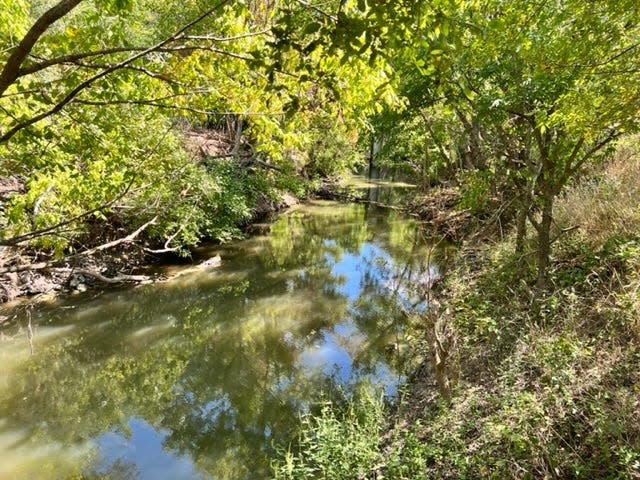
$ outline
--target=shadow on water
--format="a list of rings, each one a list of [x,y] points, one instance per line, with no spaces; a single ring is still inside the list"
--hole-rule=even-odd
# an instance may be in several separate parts
[[[403,377],[404,359],[388,346],[401,343],[405,328],[394,301],[411,301],[408,289],[403,298],[401,279],[424,263],[427,245],[419,241],[415,223],[391,211],[370,206],[317,202],[292,210],[273,223],[268,234],[212,249],[208,254],[220,254],[223,263],[219,268],[188,273],[166,283],[106,293],[98,297],[72,297],[32,312],[36,330],[34,356],[30,356],[25,336],[6,329],[0,348],[0,454],[5,461],[0,466],[1,478],[134,478],[145,479],[212,478],[221,479],[266,478],[274,444],[291,442],[299,425],[299,413],[311,410],[320,398],[341,398],[362,382],[371,382],[392,396]]]

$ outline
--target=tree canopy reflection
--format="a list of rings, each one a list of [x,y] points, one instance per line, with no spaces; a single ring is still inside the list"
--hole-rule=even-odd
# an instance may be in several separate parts
[[[192,462],[194,472],[220,479],[265,478],[273,445],[295,438],[299,412],[312,408],[322,394],[329,395],[338,388],[347,393],[365,378],[392,388],[399,372],[386,347],[390,338],[404,333],[389,291],[389,278],[398,277],[406,265],[421,261],[421,246],[417,247],[414,224],[389,212],[356,205],[318,204],[291,212],[274,223],[269,234],[222,248],[223,265],[215,271],[195,273],[165,284],[105,294],[96,299],[72,300],[33,313],[39,330],[73,327],[62,335],[37,338],[37,354],[12,369],[0,397],[0,436],[17,430],[30,445],[56,444],[77,447],[85,453],[76,459],[76,471],[87,477],[147,478],[137,459],[106,452],[108,441],[134,442],[142,428],[154,432],[155,438],[177,463]],[[43,471],[60,473],[61,456],[46,455],[34,465],[33,478]]]

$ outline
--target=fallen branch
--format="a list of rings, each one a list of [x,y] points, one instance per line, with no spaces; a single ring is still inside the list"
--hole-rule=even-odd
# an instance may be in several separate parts
[[[118,273],[115,277],[107,277],[96,271],[83,269],[73,269],[75,273],[93,277],[102,282],[111,284],[127,282],[143,282],[150,281],[152,277],[145,275],[130,275]]]
[[[165,243],[163,249],[153,249],[143,248],[144,251],[148,253],[154,254],[174,252],[178,251],[180,247],[169,247],[170,244],[184,228],[184,224],[182,224],[175,233],[168,238]]]
[[[92,248],[66,258],[73,258],[81,256],[86,256],[104,250],[123,244],[130,243],[143,231],[149,226],[156,223],[157,217],[156,215],[152,220],[148,221],[136,230],[127,236],[123,238]]]
[[[283,171],[282,167],[254,158],[251,158],[249,161],[243,162],[246,165],[251,165],[253,164],[261,166],[261,167],[281,172]]]
[[[155,223],[157,216],[147,222],[130,234],[125,237],[118,239],[65,258],[66,259],[48,261],[31,264],[21,265],[0,269],[0,275],[8,273],[12,273],[26,271],[31,271],[55,268],[62,263],[74,258],[91,255],[97,252],[105,250],[123,244],[130,243],[143,231],[149,226]]]

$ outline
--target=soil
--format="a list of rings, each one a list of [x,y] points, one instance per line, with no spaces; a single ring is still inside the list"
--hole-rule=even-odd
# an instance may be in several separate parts
[[[46,262],[47,266],[43,268],[36,254],[25,249],[14,247],[0,247],[0,269],[5,270],[12,270],[0,275],[0,303],[11,301],[19,297],[54,293],[65,291],[84,291],[99,285],[104,285],[105,281],[99,278],[114,279],[114,283],[118,283],[117,278],[122,278],[122,282],[133,281],[137,283],[159,279],[150,276],[126,277],[122,274],[129,275],[140,269],[142,265],[148,264],[150,260],[140,249],[128,246],[115,252],[101,252],[92,256],[69,258],[54,262]]]
[[[133,283],[139,284],[165,280],[163,274],[153,273],[153,267],[166,260],[170,255],[159,256],[146,253],[140,246],[133,243],[127,243],[117,247],[88,256],[67,257],[55,262],[44,256],[47,266],[43,268],[38,268],[38,263],[43,262],[42,253],[18,247],[0,246],[0,273],[0,291],[0,304],[20,297],[63,292],[79,292],[110,284]],[[255,208],[251,221],[242,226],[247,235],[256,233],[255,225],[275,213],[298,203],[297,199],[291,195],[284,193],[280,201],[264,196]],[[200,266],[207,268],[211,266],[206,261]]]

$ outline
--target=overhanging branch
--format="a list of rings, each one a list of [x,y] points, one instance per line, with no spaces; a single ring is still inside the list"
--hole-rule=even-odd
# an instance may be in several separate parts
[[[49,9],[40,17],[36,21],[13,51],[4,67],[0,73],[0,95],[2,95],[13,82],[18,78],[18,74],[20,67],[33,48],[35,44],[40,38],[49,28],[55,22],[66,15],[84,0],[62,0]]]
[[[0,143],[5,143],[21,130],[42,120],[60,111],[68,104],[74,100],[79,93],[101,79],[113,72],[129,65],[135,61],[153,52],[159,51],[179,37],[185,32],[202,21],[224,5],[230,2],[230,0],[220,0],[217,4],[178,30],[172,35],[156,44],[92,76],[79,84],[74,88],[60,101],[50,109],[14,126],[0,137]],[[77,4],[81,0],[73,0]],[[14,77],[10,83],[16,79]]]

